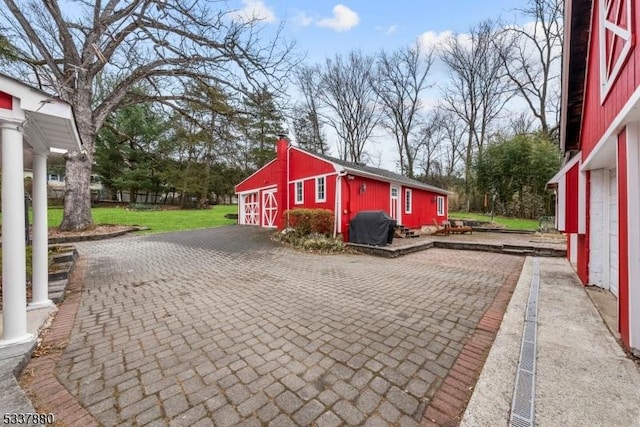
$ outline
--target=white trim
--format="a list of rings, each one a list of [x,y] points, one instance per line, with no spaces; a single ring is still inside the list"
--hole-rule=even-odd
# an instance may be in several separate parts
[[[332,173],[326,173],[309,176],[305,176],[305,177],[289,181],[289,183],[293,183],[299,181],[306,181],[313,180],[320,177],[328,177],[336,175],[339,175],[335,172],[330,172]]]
[[[445,200],[444,196],[437,196],[436,202],[437,206],[437,216],[444,216],[446,211],[445,206]]]
[[[304,204],[304,180],[296,180],[298,181],[293,181],[294,189],[294,203],[295,205],[299,205]],[[298,192],[298,184],[300,187],[300,192]],[[298,196],[300,196],[300,199],[298,199]]]
[[[402,188],[400,185],[390,184],[390,208],[389,210],[390,216],[396,216],[395,220],[396,220],[398,225],[401,225],[402,212],[403,208],[401,204],[403,201],[401,203]],[[393,193],[394,189],[396,190],[396,195],[394,198]],[[394,210],[394,200],[395,198],[395,213]]]
[[[602,104],[618,78],[618,76],[631,51],[633,37],[632,32],[633,27],[632,14],[632,0],[618,0],[624,2],[626,7],[626,17],[627,29],[623,28],[618,25],[606,19],[610,8],[616,2],[602,0],[598,2],[599,8],[599,51],[600,85],[600,99]],[[606,38],[607,30],[615,34],[618,38],[622,39],[623,45],[622,49],[614,64],[609,63],[613,58],[606,54],[614,52],[607,51]],[[611,70],[607,74],[607,69],[611,64]]]
[[[557,209],[556,213],[557,223],[557,231],[565,231],[566,227],[566,175],[557,181],[558,186],[557,191]]]
[[[255,188],[254,188],[240,192],[239,192],[234,193],[238,196],[259,192],[267,190],[274,188],[277,188],[277,184],[273,184],[271,185]]]
[[[564,177],[575,164],[579,162],[583,153],[580,151],[563,166],[550,180],[549,178],[548,184],[554,183],[558,183],[560,179]]]
[[[319,176],[315,178],[315,202],[317,203],[321,203],[326,202],[327,196],[327,181],[326,176],[322,175],[324,176]],[[321,179],[322,181],[322,190],[323,192],[322,197],[319,197],[319,183]]]
[[[618,114],[613,120],[594,148],[583,162],[581,168],[582,171],[586,170],[597,169],[604,166],[596,166],[596,162],[600,156],[601,152],[605,151],[610,143],[617,144],[617,136],[628,122],[640,121],[640,109],[636,107],[640,106],[640,86],[638,86]]]
[[[409,188],[405,188],[404,201],[404,213],[407,214],[411,214],[412,212],[412,190]],[[408,209],[407,207],[408,204]]]
[[[577,264],[578,260],[578,247],[577,249],[578,243],[578,235],[574,233],[570,233],[569,236],[569,247],[570,257],[569,261],[573,264]]]
[[[638,147],[640,140],[640,127],[638,123],[627,125],[627,137],[626,141],[627,155],[627,210],[626,214],[628,230],[627,240],[628,250],[628,273],[629,323],[629,333],[630,347],[635,350],[640,349],[640,218],[638,214],[640,210],[640,151]]]
[[[586,213],[587,209],[586,202],[587,185],[586,172],[578,170],[578,234],[586,234]]]

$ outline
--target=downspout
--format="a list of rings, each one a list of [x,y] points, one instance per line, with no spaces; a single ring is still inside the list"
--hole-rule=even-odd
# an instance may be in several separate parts
[[[341,201],[342,197],[341,185],[342,177],[346,176],[346,170],[342,170],[338,172],[336,179],[335,200],[335,206],[334,227],[333,238],[335,239],[340,231],[341,220],[342,214],[342,205]]]
[[[289,213],[290,207],[290,150],[291,146],[290,142],[287,146],[287,156],[286,160],[287,164],[286,171],[286,189],[287,187],[286,195],[287,199],[286,203],[287,211],[286,220],[286,224],[285,229],[288,229],[290,224],[290,211]]]
[[[347,185],[347,191],[348,199],[346,204],[346,208],[344,211],[347,217],[347,222],[348,222],[350,218],[351,208],[351,190],[349,176],[348,176],[346,171],[343,170],[344,175],[346,179],[345,178],[345,182]]]

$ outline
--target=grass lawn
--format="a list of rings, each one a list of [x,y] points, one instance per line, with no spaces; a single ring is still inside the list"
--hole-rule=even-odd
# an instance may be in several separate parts
[[[192,229],[207,228],[235,224],[237,220],[224,218],[226,213],[237,213],[237,205],[214,205],[211,209],[195,210],[157,210],[133,211],[123,208],[106,208],[101,207],[92,209],[93,220],[96,225],[101,224],[134,225],[148,227],[151,229],[140,233],[157,233]],[[51,208],[48,212],[48,227],[58,227],[62,219],[62,209]]]
[[[532,230],[534,231],[538,229],[539,224],[537,220],[503,217],[494,215],[493,222],[497,224],[503,225],[507,228],[511,229],[526,230]],[[489,214],[476,213],[458,212],[449,212],[449,218],[456,219],[465,219],[483,221],[491,221],[491,215]]]

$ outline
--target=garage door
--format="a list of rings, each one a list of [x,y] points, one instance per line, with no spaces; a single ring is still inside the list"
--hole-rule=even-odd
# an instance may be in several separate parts
[[[608,210],[609,208],[609,289],[614,295],[618,296],[618,211],[617,188],[617,175],[615,170],[610,171]]]
[[[252,225],[259,225],[259,205],[258,192],[242,196],[242,217],[241,224]]]
[[[276,219],[278,211],[278,206],[276,198],[276,189],[272,189],[270,190],[266,190],[263,192],[262,203],[263,214],[262,223],[263,227],[267,227],[272,228],[276,227]]]

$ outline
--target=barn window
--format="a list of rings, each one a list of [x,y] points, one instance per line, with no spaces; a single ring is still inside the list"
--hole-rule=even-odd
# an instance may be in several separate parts
[[[603,101],[613,86],[623,67],[627,58],[631,52],[634,42],[633,33],[633,18],[632,7],[634,2],[631,0],[608,0],[598,2],[599,6],[599,46],[600,79],[601,87],[601,101]]]
[[[406,188],[405,193],[405,213],[411,213],[412,209],[412,190]]]
[[[437,196],[437,215],[440,216],[444,216],[445,214],[445,198],[442,196]]]
[[[295,204],[302,204],[304,201],[304,190],[303,181],[298,181],[296,182],[295,183]]]
[[[317,177],[316,180],[316,202],[325,202],[326,200],[325,179],[324,175],[323,177]]]

